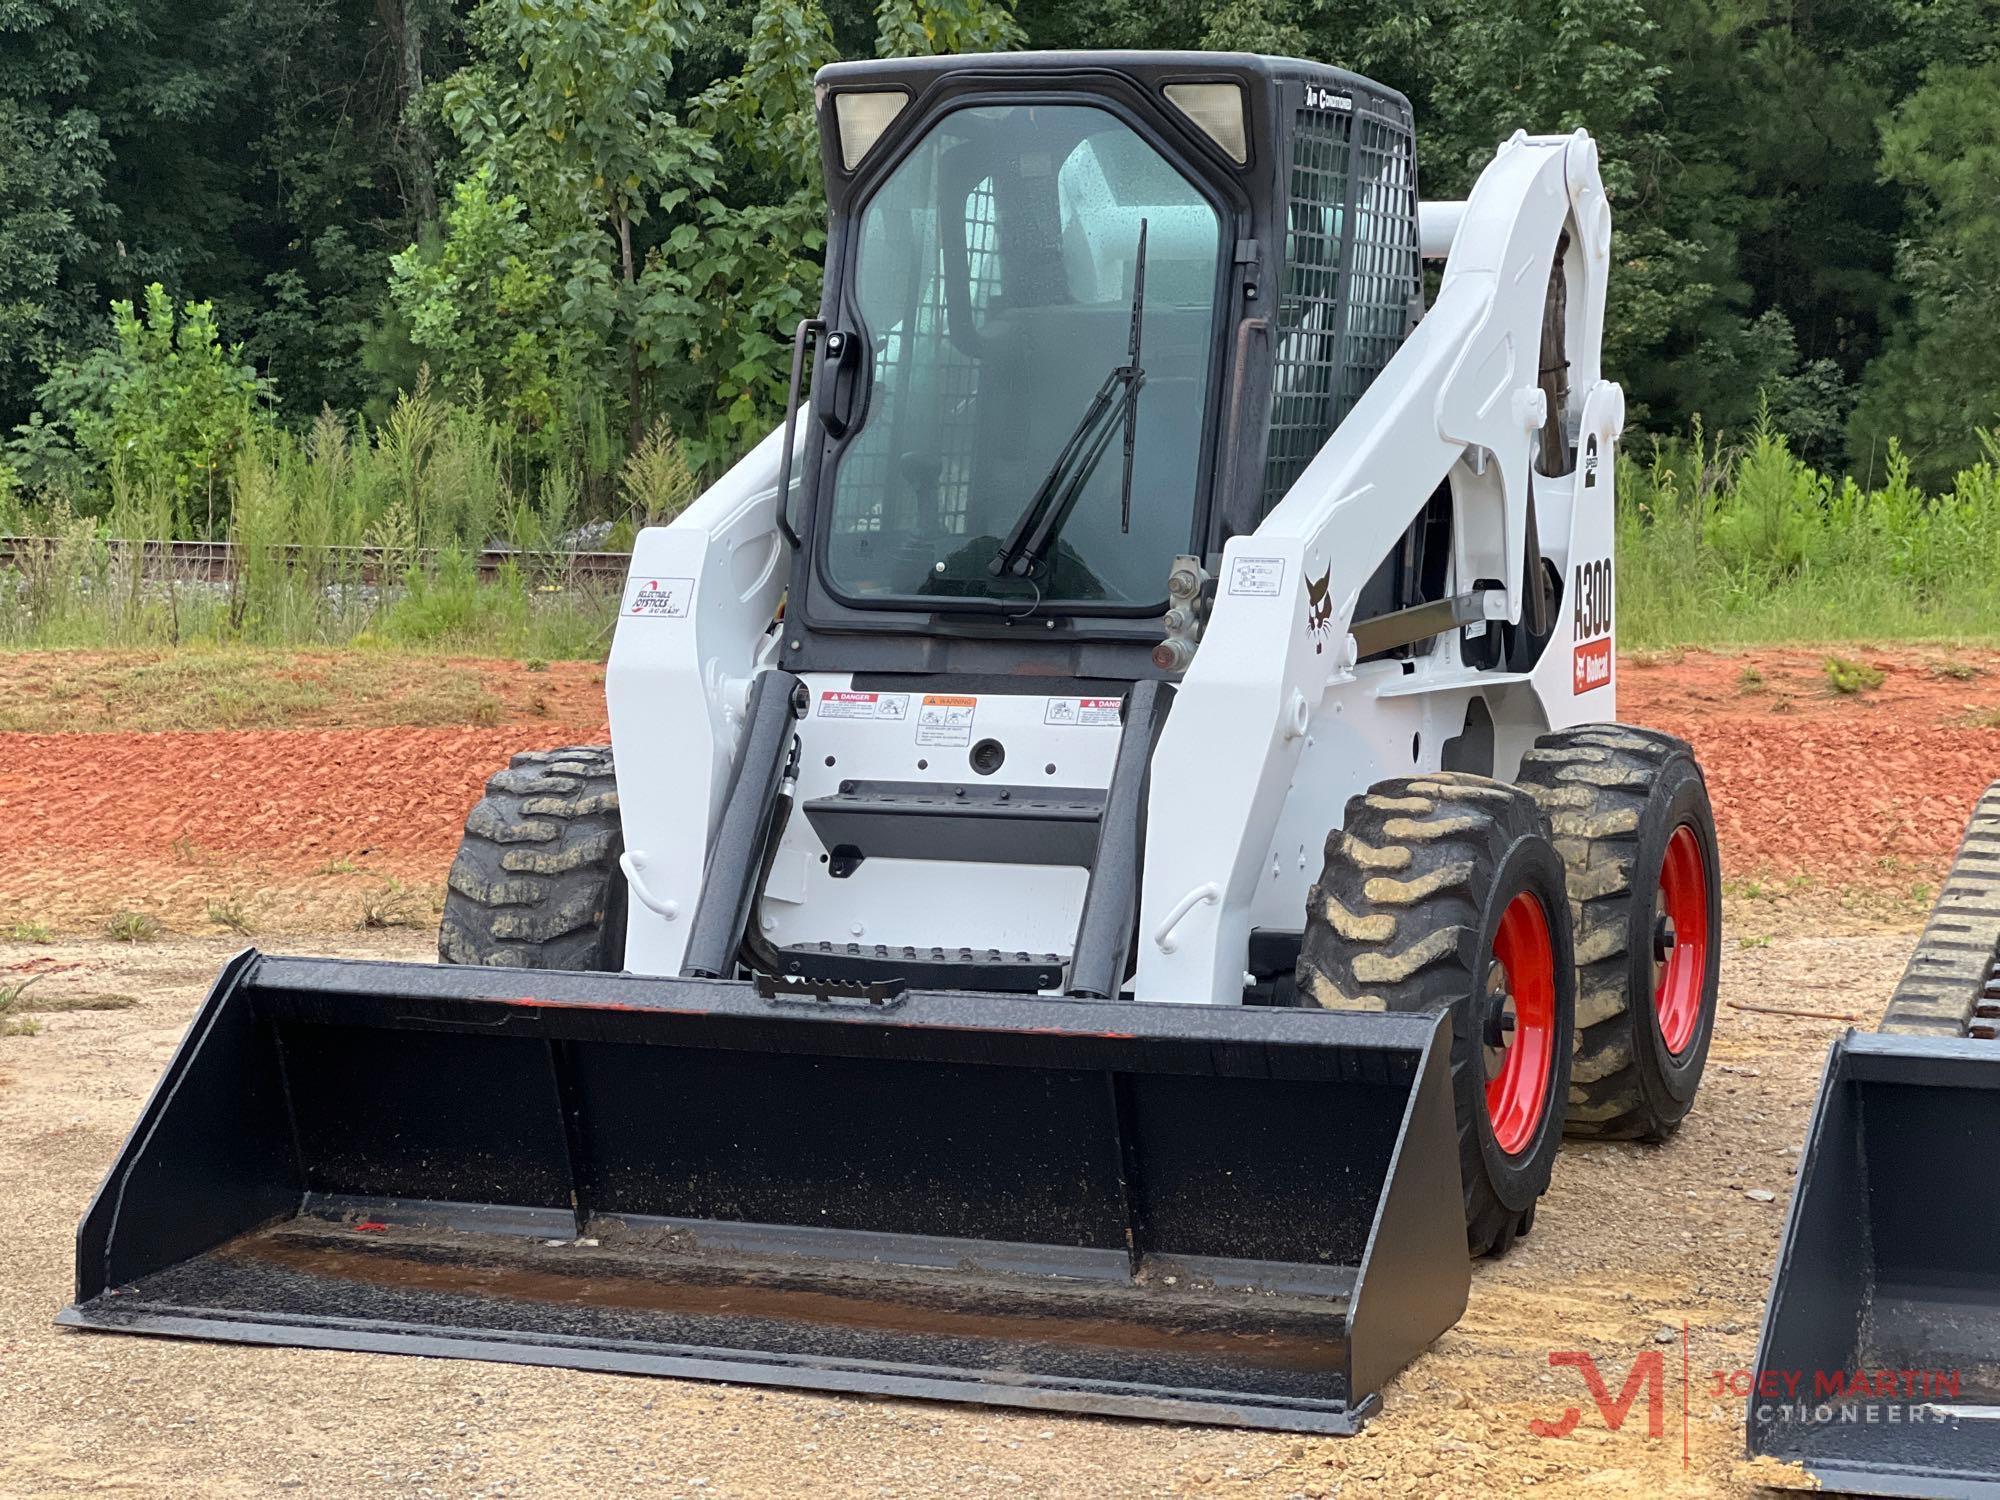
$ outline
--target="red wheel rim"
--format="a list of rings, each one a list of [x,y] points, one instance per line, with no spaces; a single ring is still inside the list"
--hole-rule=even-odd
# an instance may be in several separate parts
[[[1554,1053],[1556,1011],[1554,957],[1546,911],[1538,897],[1525,891],[1515,896],[1503,912],[1495,938],[1485,997],[1486,1103],[1496,1144],[1506,1155],[1519,1155],[1534,1143],[1545,1113]]]
[[[1701,844],[1690,824],[1677,825],[1668,842],[1661,870],[1653,933],[1656,1014],[1661,1036],[1671,1055],[1684,1055],[1696,1036],[1703,1013],[1710,937],[1708,870]]]

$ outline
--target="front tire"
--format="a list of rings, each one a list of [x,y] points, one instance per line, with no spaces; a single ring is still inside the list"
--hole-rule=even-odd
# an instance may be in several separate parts
[[[1545,733],[1523,757],[1519,779],[1550,818],[1567,873],[1579,961],[1578,1038],[1568,1112],[1568,1132],[1577,1137],[1663,1141],[1676,1130],[1694,1103],[1713,1029],[1719,984],[1721,902],[1715,825],[1704,780],[1689,745],[1671,735],[1617,724],[1596,724]]]
[[[1515,787],[1466,773],[1442,772],[1387,780],[1347,803],[1343,828],[1328,838],[1322,875],[1309,897],[1297,977],[1299,1003],[1346,1011],[1451,1011],[1451,1065],[1469,1249],[1475,1254],[1503,1254],[1531,1224],[1536,1203],[1548,1187],[1560,1140],[1573,1044],[1575,969],[1563,868],[1535,801]]]
[[[519,753],[486,783],[486,793],[467,816],[462,842],[450,870],[439,936],[439,961],[449,964],[612,972],[623,968],[627,891],[619,860],[624,845],[611,749],[605,745]]]

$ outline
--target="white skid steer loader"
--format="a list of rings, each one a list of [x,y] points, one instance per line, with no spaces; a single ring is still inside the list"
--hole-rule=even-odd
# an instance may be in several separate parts
[[[1718,858],[1703,780],[1686,744],[1614,722],[1612,502],[1623,395],[1598,368],[1611,228],[1594,145],[1585,133],[1505,141],[1465,202],[1419,204],[1409,105],[1370,81],[1310,62],[1228,54],[1076,53],[840,63],[817,79],[830,220],[823,309],[793,345],[794,414],[674,521],[639,536],[606,676],[613,744],[517,755],[472,813],[450,880],[439,967],[242,956],[225,972],[81,1229],[74,1325],[220,1339],[465,1356],[1332,1432],[1354,1431],[1387,1381],[1461,1315],[1472,1253],[1501,1253],[1530,1225],[1563,1132],[1663,1139],[1691,1107],[1713,1024],[1719,943]],[[1444,263],[1427,307],[1423,259]]]

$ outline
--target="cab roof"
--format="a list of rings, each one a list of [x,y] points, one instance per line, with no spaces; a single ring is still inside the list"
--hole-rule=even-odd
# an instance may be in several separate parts
[[[1234,78],[1250,86],[1302,82],[1362,93],[1400,104],[1407,118],[1408,101],[1402,94],[1363,76],[1326,64],[1302,59],[1236,52],[1145,50],[1070,50],[971,54],[846,61],[826,65],[816,74],[816,87],[829,90],[859,86],[903,85],[917,92],[944,76],[970,73],[1039,74],[1116,73],[1151,85],[1173,80]]]

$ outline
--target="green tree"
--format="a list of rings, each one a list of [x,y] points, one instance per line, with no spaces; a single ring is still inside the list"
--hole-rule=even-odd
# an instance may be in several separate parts
[[[409,77],[406,54],[383,44],[384,20],[424,7],[428,43],[415,72],[433,77],[452,66],[457,24],[442,0],[14,0],[0,4],[0,307],[0,433],[24,421],[43,377],[105,338],[104,309],[113,297],[137,298],[156,280],[177,300],[196,295],[213,303],[221,329],[282,375],[293,410],[308,419],[326,399],[354,405],[367,394],[358,356],[383,297],[388,253],[415,236],[416,163],[398,144]]]
[[[836,57],[831,27],[817,0],[760,0],[742,71],[715,83],[695,100],[693,117],[723,152],[718,189],[688,204],[692,216],[675,226],[651,257],[644,278],[639,329],[650,361],[666,384],[668,403],[691,463],[706,468],[731,458],[781,416],[787,385],[789,334],[819,304],[825,213],[811,83],[816,70]]]
[[[443,113],[477,160],[494,165],[502,185],[518,189],[542,228],[562,231],[568,259],[565,314],[624,346],[629,441],[636,446],[647,422],[641,343],[634,327],[642,252],[637,231],[658,208],[669,212],[714,181],[715,151],[701,133],[682,124],[673,107],[672,85],[676,51],[697,8],[680,0],[487,0],[475,17],[474,42],[482,61],[447,80]]]
[[[942,55],[1007,51],[1020,46],[1026,36],[1008,5],[991,0],[881,0],[877,10],[876,54],[882,57]]]
[[[223,345],[211,303],[187,302],[177,313],[164,288],[156,282],[147,288],[143,313],[125,300],[111,304],[112,344],[61,368],[42,389],[44,405],[60,413],[83,454],[125,486],[170,498],[179,527],[214,536],[227,527],[230,471],[234,458],[268,419],[261,407],[268,390],[235,346]]]
[[[1915,198],[1909,233],[1899,248],[1896,273],[1908,297],[1908,316],[1886,352],[1871,366],[1853,421],[1850,445],[1855,456],[1885,453],[1891,437],[1901,437],[1919,481],[1940,485],[1981,456],[1976,433],[2000,419],[2000,298],[2000,116],[2000,59],[1973,66],[1936,66],[1885,126],[1881,139],[1884,178],[1909,190]]]
[[[541,455],[562,458],[567,396],[583,372],[604,361],[591,339],[565,327],[550,247],[527,220],[519,197],[495,192],[492,167],[483,167],[456,185],[440,239],[410,247],[393,258],[390,294],[410,337],[445,393],[471,406],[491,400],[517,431],[542,437]]]
[[[76,102],[79,84],[89,76],[94,35],[111,23],[111,6],[82,4],[58,12],[0,9],[0,433],[26,418],[36,388],[102,309],[77,291],[77,282],[90,276],[104,236],[112,230],[117,212],[106,196],[106,176],[114,157],[98,114]]]

